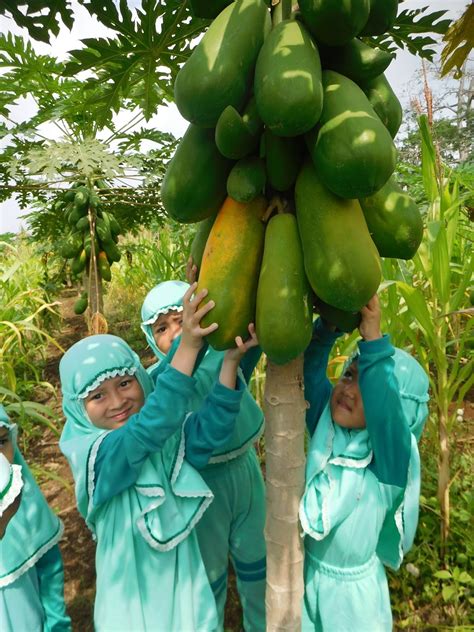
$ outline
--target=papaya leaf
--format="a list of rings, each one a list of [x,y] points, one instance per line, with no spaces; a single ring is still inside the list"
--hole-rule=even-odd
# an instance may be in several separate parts
[[[193,41],[209,23],[205,20],[193,18],[185,2],[178,0],[142,0],[141,6],[132,13],[125,0],[121,0],[118,7],[110,0],[97,3],[87,0],[81,0],[82,5],[103,24],[116,33],[115,37],[83,40],[84,47],[70,52],[71,59],[66,67],[66,73],[71,76],[85,70],[95,73],[95,81],[108,86],[108,90],[102,102],[103,111],[111,110],[118,111],[126,98],[142,109],[146,120],[151,118],[161,103],[172,98],[172,85],[180,66],[189,56]]]
[[[454,75],[457,80],[462,74],[462,68],[472,49],[474,40],[474,4],[471,3],[466,9],[462,16],[450,26],[443,39],[446,44],[441,53],[441,61],[442,65],[441,72],[441,77],[445,76],[454,70]]]
[[[428,34],[445,34],[453,21],[449,19],[441,19],[447,12],[446,10],[436,11],[425,15],[428,6],[418,9],[408,10],[402,10],[397,17],[395,24],[390,31],[380,36],[363,38],[365,42],[373,46],[377,46],[392,54],[398,49],[406,49],[413,54],[432,61],[436,52],[432,46],[436,45],[436,40]]]
[[[66,26],[71,30],[73,23],[73,11],[70,3],[63,0],[32,0],[28,1],[22,0],[18,2],[15,0],[4,0],[0,5],[0,14],[12,18],[18,26],[26,28],[32,38],[49,44],[50,34],[58,35],[60,27],[59,17]]]

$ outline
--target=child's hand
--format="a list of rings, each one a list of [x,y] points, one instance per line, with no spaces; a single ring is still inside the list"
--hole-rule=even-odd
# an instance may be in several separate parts
[[[236,385],[238,367],[241,359],[247,351],[251,348],[258,346],[258,341],[255,330],[255,326],[252,322],[248,327],[250,337],[244,342],[240,336],[235,337],[236,348],[230,349],[226,351],[220,373],[219,378],[220,383],[234,390]]]
[[[187,283],[192,284],[196,282],[198,270],[197,266],[194,264],[192,256],[190,256],[187,262],[186,269],[186,274],[185,272]]]
[[[359,326],[359,331],[364,340],[368,341],[378,339],[382,337],[380,328],[381,314],[379,299],[376,293],[360,311],[361,315],[361,322]]]
[[[181,340],[183,346],[187,348],[199,350],[203,344],[203,338],[214,331],[218,328],[218,324],[215,322],[205,328],[200,327],[200,320],[216,305],[212,299],[198,310],[198,306],[208,293],[207,289],[202,290],[192,298],[193,293],[196,289],[198,283],[194,282],[187,291],[183,298],[183,316]]]
[[[255,329],[255,326],[252,322],[248,327],[250,337],[244,342],[240,336],[235,337],[236,348],[233,348],[226,351],[225,357],[229,360],[239,363],[242,358],[248,350],[255,347],[259,345]]]

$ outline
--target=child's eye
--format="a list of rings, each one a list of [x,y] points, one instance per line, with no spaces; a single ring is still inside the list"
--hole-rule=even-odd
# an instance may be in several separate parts
[[[101,399],[103,395],[103,394],[99,392],[100,393],[98,393],[91,395],[88,401],[96,401]]]
[[[0,447],[5,447],[9,442],[9,438],[7,437],[5,438],[0,438]]]
[[[155,333],[163,334],[166,330],[166,326],[159,326],[155,331]]]
[[[123,387],[121,388],[128,386],[133,381],[129,378],[120,382],[120,387]]]

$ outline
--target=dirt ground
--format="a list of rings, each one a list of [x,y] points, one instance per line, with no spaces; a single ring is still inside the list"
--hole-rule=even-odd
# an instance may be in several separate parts
[[[57,439],[52,431],[47,430],[38,439],[34,439],[29,443],[27,456],[28,462],[40,471],[40,485],[51,507],[57,512],[64,524],[64,535],[60,544],[65,570],[65,596],[67,609],[72,621],[74,632],[93,632],[93,607],[95,591],[95,546],[90,533],[76,507],[73,479],[67,462],[59,450]],[[63,321],[60,333],[55,338],[65,350],[87,334],[84,317],[73,314],[73,304],[77,297],[74,292],[65,291],[63,295],[61,310]],[[231,632],[238,632],[241,628],[241,609],[237,594],[233,569],[229,565],[229,586],[225,622],[225,629]],[[62,353],[51,345],[43,378],[59,389],[58,364]],[[146,366],[151,363],[152,357],[144,356],[142,360]],[[52,404],[45,395],[44,403]]]

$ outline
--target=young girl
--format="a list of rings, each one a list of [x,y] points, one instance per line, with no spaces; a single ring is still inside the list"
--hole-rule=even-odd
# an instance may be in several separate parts
[[[380,305],[376,295],[361,312],[362,320],[359,328],[363,339],[359,344],[359,353],[349,364],[338,384],[332,389],[326,375],[328,356],[337,335],[328,329],[320,319],[316,322],[314,338],[305,354],[305,393],[310,405],[307,416],[308,427],[312,436],[307,462],[305,491],[300,506],[300,518],[305,534],[305,591],[302,629],[345,632],[392,631],[392,619],[387,581],[383,565],[398,569],[404,554],[412,545],[417,525],[420,482],[420,462],[417,444],[428,413],[428,377],[415,358],[391,345],[389,337],[380,335]]]
[[[11,424],[4,408],[0,404],[0,478],[2,482],[0,493],[0,625],[2,632],[69,632],[71,628],[70,620],[65,611],[64,596],[64,577],[62,560],[57,543],[62,535],[63,527],[57,516],[52,512],[17,447],[17,425]]]
[[[265,543],[263,534],[265,518],[265,495],[263,478],[253,444],[263,431],[263,415],[247,388],[243,395],[240,411],[236,421],[234,432],[229,436],[227,442],[214,450],[208,465],[200,473],[214,495],[214,501],[196,528],[204,564],[216,599],[219,618],[219,630],[223,629],[229,554],[236,572],[237,584],[243,610],[244,629],[254,632],[265,631],[265,582],[266,570]],[[156,376],[168,360],[166,356],[182,331],[182,298],[189,284],[178,281],[167,281],[153,288],[146,297],[142,309],[142,327],[149,345],[159,361],[149,368],[150,375]],[[196,411],[213,386],[223,361],[224,354],[209,347],[194,374],[196,382],[195,393],[190,409]],[[239,374],[248,381],[261,353],[260,348],[256,348],[243,358]]]
[[[138,357],[122,339],[108,335],[91,336],[73,345],[60,361],[60,373],[66,424],[59,445],[70,463],[75,480],[78,508],[97,539],[96,561],[97,583],[94,619],[96,630],[211,631],[217,628],[215,605],[202,562],[194,529],[212,500],[212,493],[192,465],[202,466],[232,430],[245,386],[236,375],[239,361],[247,349],[257,344],[254,338],[244,344],[238,337],[237,348],[226,354],[217,383],[199,412],[186,417],[195,382],[191,375],[204,336],[217,328],[216,323],[203,330],[199,325],[200,318],[213,306],[196,309],[206,292],[202,291],[192,300],[195,283],[184,296],[183,334],[174,358],[157,379],[154,389],[151,379],[141,365]]]

